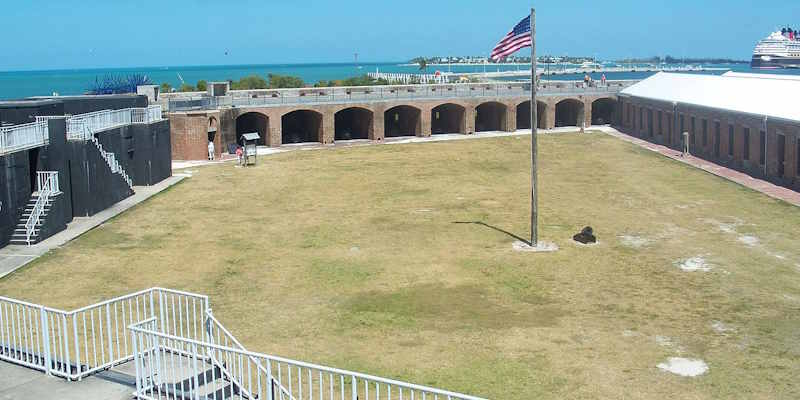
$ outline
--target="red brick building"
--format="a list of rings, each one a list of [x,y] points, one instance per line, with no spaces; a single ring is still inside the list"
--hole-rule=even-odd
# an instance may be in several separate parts
[[[800,191],[800,103],[797,98],[800,93],[800,76],[729,73],[721,76],[663,73],[659,73],[622,91],[619,96],[618,119],[623,132],[681,151],[684,131],[689,133],[689,148],[692,155],[774,182]]]

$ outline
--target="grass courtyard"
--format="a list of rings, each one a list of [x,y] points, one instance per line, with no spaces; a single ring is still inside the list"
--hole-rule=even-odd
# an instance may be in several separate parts
[[[799,209],[602,134],[562,134],[540,138],[540,235],[560,246],[558,253],[534,254],[512,252],[512,234],[528,236],[530,139],[521,137],[299,151],[260,158],[257,168],[239,169],[230,164],[198,168],[193,177],[0,281],[2,295],[69,309],[155,285],[209,294],[215,314],[249,349],[433,386],[494,399],[640,399],[799,398],[800,390],[800,282]],[[695,378],[680,377],[656,368],[670,357],[701,359],[709,365],[709,373]],[[586,248],[572,243],[571,236],[588,224],[595,228],[600,245]],[[701,266],[689,272],[679,267],[688,258]]]

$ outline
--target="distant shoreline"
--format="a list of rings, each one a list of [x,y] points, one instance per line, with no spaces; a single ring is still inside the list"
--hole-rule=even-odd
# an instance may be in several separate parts
[[[482,65],[491,66],[521,66],[526,65],[530,67],[531,63],[449,63],[428,63],[427,66],[484,66]],[[407,63],[405,64],[398,64],[398,66],[405,67],[409,67],[418,66],[418,63]]]

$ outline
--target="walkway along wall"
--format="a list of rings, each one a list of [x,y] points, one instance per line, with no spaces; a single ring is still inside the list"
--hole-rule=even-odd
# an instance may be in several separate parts
[[[763,116],[702,107],[685,104],[674,104],[655,100],[626,96],[620,98],[618,109],[620,130],[648,141],[669,147],[678,152],[682,151],[682,132],[689,132],[689,148],[692,155],[795,190],[800,191],[800,122],[767,118]]]
[[[517,130],[517,106],[530,101],[529,97],[515,97],[490,97],[461,99],[457,98],[360,102],[329,104],[317,104],[231,107],[212,110],[169,113],[173,159],[188,160],[206,159],[209,139],[214,142],[217,155],[228,150],[229,145],[237,142],[237,119],[246,114],[259,113],[266,119],[266,132],[264,142],[267,146],[276,147],[285,144],[284,117],[293,112],[304,110],[310,111],[307,115],[321,115],[321,132],[303,132],[288,137],[304,137],[309,141],[332,145],[336,139],[336,115],[341,111],[351,109],[365,110],[340,119],[359,126],[355,130],[367,132],[366,139],[381,142],[386,136],[387,118],[397,126],[420,126],[413,134],[424,137],[436,133],[456,133],[471,134],[483,126],[490,127],[500,126],[501,130],[512,132]],[[603,94],[599,95],[585,95],[545,96],[538,99],[541,114],[539,126],[546,129],[555,128],[557,120],[569,121],[564,126],[591,126],[593,103],[599,99],[610,99],[611,104],[616,104],[616,95]],[[433,110],[445,104],[454,105],[463,110],[463,121],[458,125],[464,127],[450,132],[433,132],[436,119],[453,117]],[[564,108],[575,114],[572,119],[559,118],[556,105],[566,101],[578,108]],[[367,120],[371,126],[368,130],[360,126],[366,121],[353,121],[353,117]],[[486,119],[482,118],[480,113],[483,109],[493,114]],[[410,121],[391,121],[399,118],[414,118]],[[403,110],[419,110],[419,115],[415,112],[397,112]],[[617,116],[618,112],[614,110],[611,114]]]

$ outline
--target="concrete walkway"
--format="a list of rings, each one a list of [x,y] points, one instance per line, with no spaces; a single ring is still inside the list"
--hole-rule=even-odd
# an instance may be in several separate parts
[[[133,398],[134,388],[97,376],[92,376],[77,382],[68,382],[64,379],[46,375],[42,372],[30,369],[7,362],[0,362],[0,400],[32,400],[37,399],[86,400],[125,400]]]
[[[53,249],[61,246],[123,212],[183,180],[188,175],[176,174],[152,186],[138,186],[134,187],[135,194],[90,217],[78,217],[68,224],[65,230],[33,246],[26,246],[8,245],[0,250],[0,278],[4,277]]]
[[[755,178],[741,172],[719,165],[710,162],[700,158],[692,156],[682,157],[680,152],[662,145],[655,144],[636,137],[631,136],[618,131],[612,128],[602,128],[598,129],[592,128],[594,130],[599,130],[603,132],[655,152],[672,159],[700,169],[715,175],[729,180],[749,188],[763,193],[768,196],[785,201],[796,206],[800,206],[800,193],[790,189],[770,183],[770,182]]]

